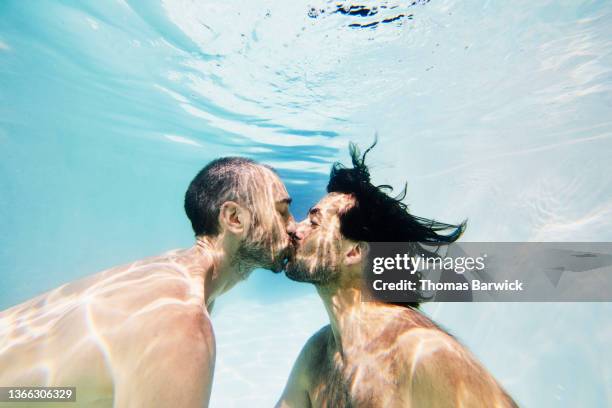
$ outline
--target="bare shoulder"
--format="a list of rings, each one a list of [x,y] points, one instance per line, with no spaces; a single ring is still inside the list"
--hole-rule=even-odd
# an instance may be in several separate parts
[[[402,379],[403,389],[413,406],[426,407],[443,407],[460,405],[478,407],[512,407],[516,406],[490,373],[481,365],[473,354],[454,337],[439,327],[425,315],[416,309],[384,306],[378,319],[383,327],[375,343],[376,347],[389,351],[395,357],[390,364],[393,374]]]
[[[122,322],[118,322],[114,333],[109,336],[109,347],[117,359],[118,364],[150,366],[154,366],[160,369],[166,368],[177,373],[189,373],[188,367],[192,367],[194,374],[211,371],[211,377],[216,354],[216,343],[212,323],[208,314],[202,306],[188,305],[166,305],[149,312],[134,315]],[[138,372],[139,368],[130,366]]]
[[[47,315],[56,311],[61,312],[67,308],[63,306],[75,306],[92,300],[101,301],[119,295],[122,308],[129,307],[131,303],[138,303],[137,298],[145,302],[150,298],[146,296],[157,297],[161,294],[169,294],[179,296],[196,292],[192,289],[193,283],[189,278],[186,267],[176,260],[180,257],[181,251],[175,250],[156,256],[109,268],[67,283],[22,303],[0,312],[0,316],[22,314],[25,310],[29,316],[34,312],[40,311]]]
[[[126,323],[124,329],[117,332],[119,337],[135,347],[146,345],[150,347],[166,347],[171,348],[174,355],[180,355],[183,350],[190,350],[187,354],[204,356],[209,355],[214,356],[215,350],[215,339],[212,325],[209,315],[202,306],[185,304],[171,304],[158,307],[149,312],[135,313]]]
[[[309,338],[303,347],[295,363],[295,369],[308,379],[311,376],[313,369],[319,368],[324,366],[323,361],[326,359],[329,342],[329,338],[331,334],[331,328],[329,324],[323,327]]]
[[[322,351],[326,351],[331,333],[331,327],[329,324],[324,326],[311,336],[307,341],[303,349],[309,353],[318,353]]]
[[[191,340],[214,351],[214,336],[209,315],[205,308],[204,285],[202,277],[192,273],[192,261],[184,250],[174,250],[158,256],[144,259],[104,271],[96,275],[82,293],[81,298],[87,298],[95,305],[91,308],[91,314],[101,327],[120,327],[114,332],[120,337],[131,339],[138,338],[143,339],[134,343],[149,343],[159,337],[167,344],[177,341],[183,344]]]
[[[292,369],[288,380],[280,399],[275,407],[285,408],[294,407],[311,407],[309,394],[316,371],[325,366],[325,358],[331,330],[329,324],[311,336],[302,349]]]
[[[407,389],[411,390],[412,399],[416,406],[433,407],[440,407],[451,406],[459,401],[463,406],[484,407],[515,407],[516,405],[494,378],[478,361],[467,348],[462,345],[452,336],[436,327],[416,328],[406,331],[398,340],[398,345],[401,349],[401,354],[407,364],[404,368]]]

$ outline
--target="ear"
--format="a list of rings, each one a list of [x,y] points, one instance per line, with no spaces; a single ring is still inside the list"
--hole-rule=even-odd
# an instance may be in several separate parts
[[[366,253],[366,249],[362,242],[351,243],[345,255],[344,263],[348,266],[356,265],[362,262]]]
[[[219,221],[223,228],[237,235],[242,235],[249,229],[250,218],[247,210],[235,202],[233,201],[228,201],[223,203],[220,209],[219,217]]]

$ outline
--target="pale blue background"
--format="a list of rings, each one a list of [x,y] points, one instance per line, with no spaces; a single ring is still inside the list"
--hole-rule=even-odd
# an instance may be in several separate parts
[[[191,231],[182,209],[182,198],[188,182],[207,161],[221,155],[246,155],[277,167],[295,200],[294,213],[299,217],[322,195],[331,162],[345,159],[349,139],[366,145],[378,130],[381,142],[370,158],[376,182],[409,185],[407,200],[413,213],[453,223],[469,217],[466,241],[610,241],[612,237],[612,46],[611,1],[434,1],[409,7],[410,2],[362,2],[358,4],[399,6],[368,18],[333,14],[327,1],[231,0],[194,2],[174,0],[43,1],[3,0],[0,7],[0,310],[62,283],[111,266],[192,243]],[[612,307],[608,304],[428,304],[424,310],[468,345],[523,407],[612,407]],[[218,339],[218,357],[212,407],[269,407],[276,401],[302,343],[327,320],[313,289],[258,270],[250,280],[219,301],[213,317]],[[371,22],[399,14],[414,15],[373,29],[350,29],[349,24]],[[315,19],[306,16],[310,6],[328,10]]]

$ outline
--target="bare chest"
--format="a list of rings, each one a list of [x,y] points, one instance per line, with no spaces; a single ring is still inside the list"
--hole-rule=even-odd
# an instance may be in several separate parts
[[[325,363],[320,365],[311,379],[310,398],[313,407],[357,407],[361,408],[400,407],[406,406],[402,393],[396,368],[398,364],[380,356],[363,354],[357,363],[344,364],[333,357],[326,359]]]

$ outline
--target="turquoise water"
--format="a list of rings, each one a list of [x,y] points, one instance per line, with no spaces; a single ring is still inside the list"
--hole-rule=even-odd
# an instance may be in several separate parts
[[[471,1],[359,2],[379,12],[368,16],[338,12],[334,1],[116,1],[100,2],[6,0],[0,3],[0,239],[0,310],[68,281],[117,264],[192,244],[191,230],[181,207],[187,183],[208,160],[223,155],[245,155],[277,167],[295,201],[293,212],[299,219],[322,194],[331,162],[345,159],[349,139],[366,145],[378,131],[381,143],[370,157],[375,181],[399,186],[408,181],[408,202],[413,213],[450,222],[469,218],[465,241],[612,241],[612,26],[612,3],[603,1],[479,2]],[[612,406],[612,356],[605,352],[612,343],[612,308],[610,304],[429,304],[424,310],[469,346],[521,404],[530,407]],[[313,289],[259,270],[251,278],[219,301],[213,316],[217,334],[218,356],[212,407],[271,406],[279,396],[296,355],[307,338],[327,320]]]

